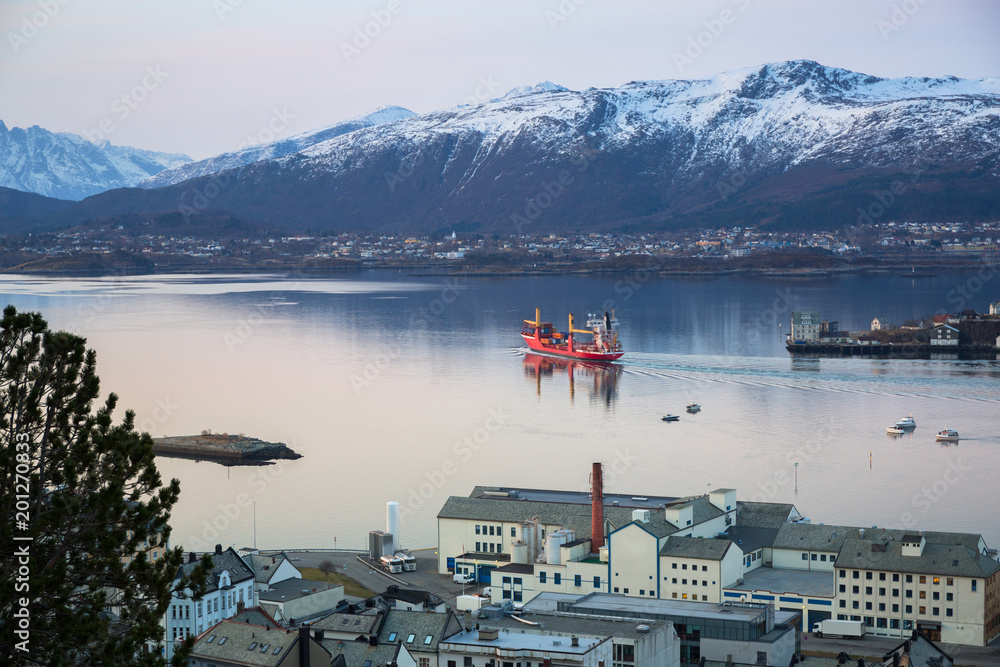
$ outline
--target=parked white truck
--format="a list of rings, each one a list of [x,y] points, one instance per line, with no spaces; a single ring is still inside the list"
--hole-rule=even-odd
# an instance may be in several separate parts
[[[854,621],[826,619],[813,625],[813,634],[818,637],[862,638],[865,634],[866,629],[863,621]]]

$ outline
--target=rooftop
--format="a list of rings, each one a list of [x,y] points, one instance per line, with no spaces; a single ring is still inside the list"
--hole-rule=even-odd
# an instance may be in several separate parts
[[[499,628],[497,639],[480,639],[480,631],[475,629],[461,632],[449,637],[444,643],[445,645],[472,646],[501,650],[523,650],[580,655],[586,654],[609,638],[578,637],[578,646],[573,646],[569,637],[547,634],[535,634],[526,629],[512,632],[507,628]]]
[[[611,637],[637,639],[656,631],[665,625],[669,625],[669,621],[642,619],[634,618],[604,619],[590,618],[575,614],[552,612],[523,612],[518,618],[540,624],[532,628],[513,618],[506,616],[500,619],[482,620],[485,625],[515,632],[541,632],[563,636],[584,635],[604,638]],[[638,620],[650,628],[644,632],[637,630]]]
[[[269,590],[258,592],[258,599],[262,601],[275,602],[283,602],[297,599],[336,588],[343,588],[341,584],[298,579],[290,579],[273,584]]]
[[[660,551],[661,556],[704,559],[709,560],[722,560],[733,543],[728,540],[670,536]]]
[[[760,607],[734,605],[667,599],[642,598],[604,593],[592,593],[571,604],[568,611],[575,613],[587,613],[644,618],[656,618],[660,616],[680,616],[719,620],[734,620],[751,622],[759,618],[765,611]]]
[[[208,574],[205,593],[209,593],[218,590],[219,578],[223,571],[228,571],[231,583],[240,583],[254,578],[253,571],[232,547],[231,547],[221,553],[212,553],[212,567]],[[198,558],[193,562],[186,562],[179,566],[175,580],[190,574],[198,566]],[[198,556],[193,551],[192,555]]]
[[[778,594],[786,593],[798,597],[813,597],[834,598],[836,585],[834,571],[815,571],[780,569],[762,567],[744,574],[742,584],[725,587],[729,590],[744,591],[765,591]]]
[[[476,486],[469,498],[482,498],[555,503],[584,505],[589,508],[592,502],[590,493],[586,491],[567,491],[496,487]],[[678,500],[678,497],[652,496],[644,496],[621,494],[604,494],[604,505],[617,505],[622,507],[642,509],[655,509]],[[510,494],[505,496],[500,494]]]
[[[191,658],[252,666],[271,667],[278,665],[293,648],[298,640],[298,633],[224,620],[204,632],[197,640],[191,653]]]
[[[880,543],[868,540],[851,539],[846,541],[835,563],[837,568],[867,569],[909,573],[967,577],[987,577],[1000,570],[1000,563],[965,546],[929,543],[924,546],[922,556],[902,556],[902,542],[893,542]],[[877,550],[872,547],[883,546]]]

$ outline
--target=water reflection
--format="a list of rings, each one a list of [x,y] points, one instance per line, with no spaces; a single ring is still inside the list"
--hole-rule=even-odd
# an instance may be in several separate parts
[[[590,362],[556,358],[528,352],[522,361],[525,377],[534,378],[537,396],[541,396],[543,377],[551,378],[557,373],[561,374],[565,373],[568,377],[569,392],[571,400],[575,398],[577,379],[587,391],[591,401],[602,401],[606,407],[611,407],[618,396],[618,383],[622,373],[622,366],[599,362]]]

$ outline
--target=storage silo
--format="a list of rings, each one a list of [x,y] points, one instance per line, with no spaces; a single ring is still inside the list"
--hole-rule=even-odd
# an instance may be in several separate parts
[[[396,551],[402,547],[399,530],[399,503],[395,501],[390,501],[386,503],[385,520],[386,525],[385,532],[392,535],[392,541]]]

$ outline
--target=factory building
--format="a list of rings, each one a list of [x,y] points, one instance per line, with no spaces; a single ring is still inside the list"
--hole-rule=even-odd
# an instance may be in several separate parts
[[[771,604],[780,612],[795,613],[800,630],[808,631],[818,622],[829,618],[864,621],[871,635],[906,638],[917,628],[942,641],[982,646],[1000,633],[1000,565],[979,534],[928,532],[914,536],[902,531],[813,524],[788,503],[737,502],[735,489],[719,489],[700,496],[680,497],[604,494],[599,463],[595,464],[590,493],[477,486],[469,497],[449,497],[438,515],[438,571],[472,573],[480,584],[490,584],[493,602],[523,605],[542,593],[581,595],[601,593],[656,600],[672,600],[716,604],[729,602]]]

